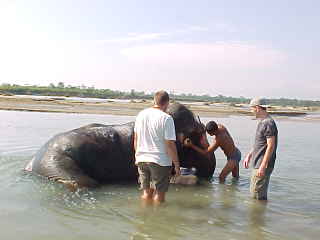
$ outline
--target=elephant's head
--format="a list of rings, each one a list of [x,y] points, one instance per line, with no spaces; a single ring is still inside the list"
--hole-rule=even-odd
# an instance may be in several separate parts
[[[202,137],[205,132],[205,128],[203,124],[199,122],[193,113],[187,107],[179,103],[175,103],[170,105],[167,111],[173,118],[175,124],[177,139],[177,148],[181,166],[189,168],[194,166],[197,170],[196,176],[205,178],[209,178],[213,175],[215,168],[216,163],[214,154],[210,154],[210,156],[205,156],[188,147],[184,147],[183,144],[184,139],[190,138],[194,144],[200,147],[203,147],[200,142]]]

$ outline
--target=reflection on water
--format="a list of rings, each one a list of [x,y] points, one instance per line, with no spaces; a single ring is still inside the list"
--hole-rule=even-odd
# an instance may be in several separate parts
[[[319,166],[317,137],[320,131],[315,123],[279,121],[279,150],[277,166],[271,179],[269,202],[264,203],[249,199],[249,179],[250,171],[241,169],[239,182],[228,178],[225,184],[219,184],[218,175],[225,163],[225,158],[221,152],[217,152],[217,169],[211,183],[203,182],[196,186],[171,186],[166,203],[161,207],[142,206],[139,197],[138,184],[122,185],[107,185],[97,189],[83,190],[73,193],[69,192],[62,186],[40,177],[23,172],[23,168],[40,146],[55,134],[94,122],[114,124],[132,121],[134,117],[90,115],[13,112],[0,111],[1,117],[0,128],[2,135],[0,142],[0,213],[1,239],[40,239],[201,239],[317,239],[318,225],[320,218],[320,189],[318,172]],[[218,120],[227,126],[244,155],[251,148],[256,122],[246,117],[218,118]],[[203,119],[204,123],[210,119]]]
[[[266,218],[265,214],[266,210],[266,202],[260,202],[252,200],[248,208],[248,232],[252,233],[252,235],[259,239],[263,240],[266,239],[266,231],[264,230],[266,226]]]

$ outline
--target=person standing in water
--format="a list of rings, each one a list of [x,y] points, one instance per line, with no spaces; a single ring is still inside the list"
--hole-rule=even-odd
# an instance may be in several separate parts
[[[239,179],[239,163],[241,159],[241,153],[235,145],[233,140],[226,127],[213,121],[207,122],[206,129],[207,133],[211,136],[215,136],[215,141],[204,149],[200,148],[192,143],[190,139],[186,139],[184,143],[185,146],[190,147],[202,154],[207,155],[213,152],[220,147],[223,151],[227,158],[227,162],[225,166],[219,176],[220,182],[224,182],[228,174],[232,172],[232,176]]]
[[[257,127],[254,145],[252,150],[248,153],[244,161],[244,167],[249,168],[250,161],[254,162],[253,163],[253,167],[250,185],[250,191],[253,198],[260,200],[267,200],[267,195],[270,178],[274,168],[276,158],[276,154],[278,141],[278,131],[277,126],[275,122],[270,116],[267,111],[267,105],[265,99],[256,98],[251,100],[250,106],[256,118],[260,120]]]
[[[134,130],[134,141],[135,157],[138,168],[140,184],[143,190],[142,199],[148,201],[152,201],[155,203],[161,203],[165,201],[165,195],[168,190],[172,167],[172,163],[174,164],[176,176],[180,176],[180,166],[175,142],[176,140],[175,127],[173,119],[166,111],[169,104],[169,96],[167,92],[163,91],[158,91],[154,96],[154,106],[150,108],[141,111],[136,118]]]

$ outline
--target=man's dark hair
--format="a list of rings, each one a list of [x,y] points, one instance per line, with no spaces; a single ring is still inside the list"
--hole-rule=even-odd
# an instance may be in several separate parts
[[[208,133],[212,133],[216,131],[218,128],[218,126],[216,122],[215,121],[211,121],[207,123],[206,126],[206,130]]]
[[[156,92],[154,96],[154,101],[156,105],[161,106],[162,106],[169,102],[169,94],[165,91],[161,90],[161,91]]]

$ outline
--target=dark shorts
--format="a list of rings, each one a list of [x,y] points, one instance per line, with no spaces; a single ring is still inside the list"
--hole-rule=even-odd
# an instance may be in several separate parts
[[[170,166],[161,166],[155,163],[144,162],[140,162],[139,164],[138,162],[139,182],[140,180],[141,189],[147,189],[152,188],[159,192],[167,192],[169,187],[169,183],[171,172],[172,167]]]
[[[253,169],[252,172],[250,187],[250,191],[252,195],[253,198],[260,200],[267,200],[267,195],[270,178],[272,171],[273,170],[266,170],[265,175],[266,176],[261,177],[257,176],[258,169]]]
[[[227,158],[228,162],[230,160],[235,160],[238,164],[241,160],[241,153],[239,149],[237,147],[236,149],[232,156],[231,156]]]
[[[196,173],[196,169],[194,168],[188,168],[180,167],[181,176],[182,175],[195,175]]]

